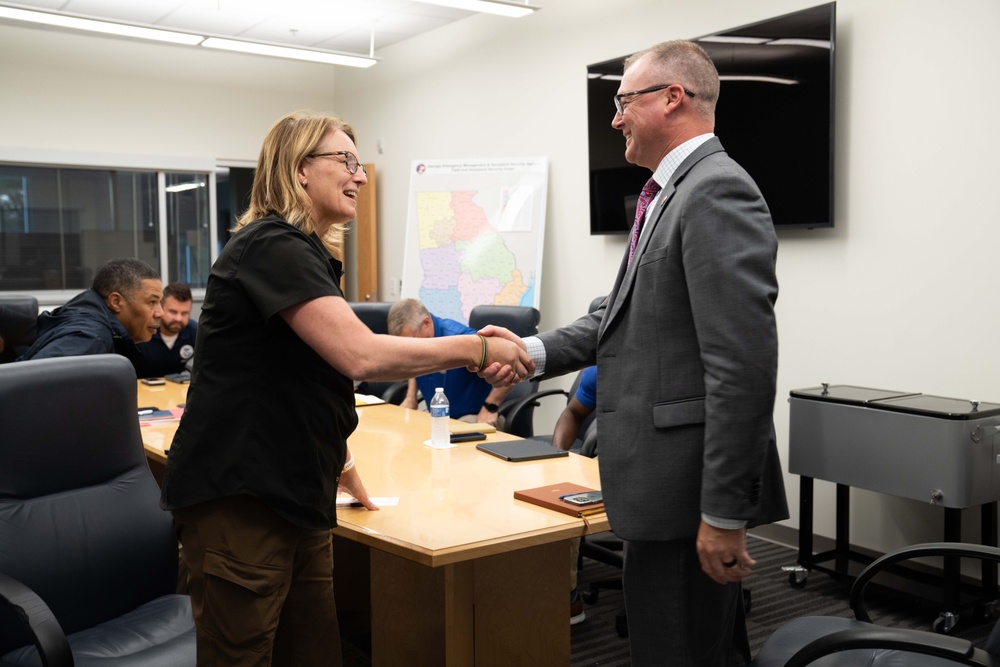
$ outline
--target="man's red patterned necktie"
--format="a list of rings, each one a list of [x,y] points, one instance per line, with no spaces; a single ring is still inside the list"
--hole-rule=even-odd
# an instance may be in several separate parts
[[[646,210],[650,202],[660,189],[660,185],[651,177],[644,186],[640,194],[637,205],[635,220],[632,230],[629,252],[629,264],[631,263],[634,252],[637,245]]]

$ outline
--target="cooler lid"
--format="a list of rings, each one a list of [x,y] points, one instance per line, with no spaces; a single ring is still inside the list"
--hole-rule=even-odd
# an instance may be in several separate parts
[[[911,396],[885,399],[870,407],[880,408],[932,417],[956,420],[972,420],[1000,415],[1000,404],[967,400],[921,394]]]
[[[794,390],[790,392],[791,397],[856,405],[868,405],[872,402],[887,399],[916,395],[912,392],[904,392],[878,389],[846,385],[833,385],[825,384],[819,387]]]

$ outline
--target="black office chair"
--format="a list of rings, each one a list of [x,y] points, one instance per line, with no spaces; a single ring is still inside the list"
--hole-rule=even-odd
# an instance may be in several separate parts
[[[582,371],[577,374],[569,390],[555,389],[539,390],[537,389],[520,397],[516,400],[511,400],[511,394],[505,401],[505,417],[518,425],[533,420],[534,409],[540,405],[541,399],[559,395],[567,403],[575,394],[580,384],[582,375]],[[577,443],[571,450],[583,453],[582,448],[583,438],[586,434],[589,426],[595,421],[597,411],[593,411],[583,422],[580,429],[580,436]],[[531,436],[523,436],[551,442],[552,434],[535,434],[533,422],[530,427]],[[596,440],[592,443],[596,446]]]
[[[363,323],[376,334],[388,334],[387,317],[393,302],[348,302],[354,312]],[[390,403],[398,405],[405,399],[407,386],[406,381],[362,381],[356,390],[360,393],[377,396]]]
[[[489,324],[501,326],[521,337],[537,335],[540,312],[531,306],[480,305],[471,309],[469,317],[469,326],[478,330]],[[533,409],[536,405],[529,398],[538,391],[538,382],[533,380],[516,384],[498,409],[498,414],[504,418],[503,431],[521,437],[533,437]],[[516,415],[510,415],[512,406],[524,404]]]
[[[387,334],[388,330],[387,317],[393,302],[348,302],[357,317],[370,329],[377,334]]]
[[[876,626],[872,623],[864,603],[865,588],[878,573],[901,561],[928,556],[959,556],[1000,563],[1000,548],[980,545],[959,543],[927,543],[906,547],[882,556],[865,568],[852,585],[849,602],[856,618],[815,616],[798,618],[780,627],[766,641],[750,665],[754,667],[802,667],[809,664],[818,667],[844,667],[858,665],[881,667],[904,665],[908,667],[946,667],[950,665],[978,665],[995,667],[1000,664],[1000,622],[996,625],[982,648],[976,648],[970,641],[933,632]]]
[[[598,533],[581,537],[578,566],[582,566],[584,557],[606,564],[621,570],[623,566],[623,556],[624,542],[611,531]],[[622,580],[620,575],[588,582],[587,590],[582,593],[583,600],[589,604],[596,604],[601,590],[622,590]],[[598,426],[596,420],[584,424],[581,455],[595,457],[598,453]],[[624,606],[615,614],[615,630],[620,637],[628,637],[627,615]]]
[[[27,350],[34,342],[36,338],[36,326],[39,309],[38,303],[35,297],[23,295],[0,295],[0,337],[3,341],[0,351],[0,363],[5,363],[13,361]]]
[[[511,394],[506,400],[504,412],[505,418],[518,425],[521,430],[531,433],[531,437],[551,440],[551,435],[534,435],[534,424],[530,423],[534,414],[534,408],[538,406],[541,399],[553,396],[560,396],[567,402],[574,396],[581,380],[581,371],[576,377],[569,390],[555,389],[539,390],[536,385],[535,390],[522,395],[515,400]],[[607,296],[599,296],[590,303],[588,313],[594,312],[605,300]],[[580,429],[581,439],[596,416],[596,411],[585,420]]]
[[[195,632],[189,596],[174,594],[178,569],[178,547],[170,515],[159,508],[160,490],[147,464],[139,430],[135,373],[130,361],[116,354],[24,361],[0,367],[0,582],[0,666],[42,665],[53,666],[180,667],[195,665]]]

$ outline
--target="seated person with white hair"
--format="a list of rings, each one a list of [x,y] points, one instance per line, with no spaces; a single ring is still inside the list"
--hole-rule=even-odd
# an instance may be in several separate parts
[[[494,388],[487,381],[459,367],[442,373],[433,373],[408,380],[407,396],[400,406],[411,409],[418,409],[418,389],[425,403],[429,402],[438,387],[442,387],[449,402],[450,418],[488,424],[502,429],[502,420],[498,419],[498,408],[513,387]],[[456,321],[431,315],[423,303],[416,299],[404,299],[393,304],[388,315],[388,330],[390,335],[427,338],[468,334],[475,334],[476,330]]]

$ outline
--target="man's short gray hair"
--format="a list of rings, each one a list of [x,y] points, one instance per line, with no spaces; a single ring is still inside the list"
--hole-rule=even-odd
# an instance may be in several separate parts
[[[409,298],[398,301],[391,306],[387,318],[388,332],[392,335],[401,335],[402,330],[408,326],[414,330],[418,327],[423,317],[429,316],[429,312],[426,308],[418,299]]]

